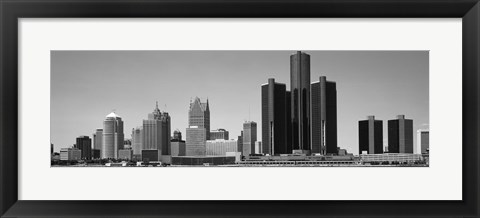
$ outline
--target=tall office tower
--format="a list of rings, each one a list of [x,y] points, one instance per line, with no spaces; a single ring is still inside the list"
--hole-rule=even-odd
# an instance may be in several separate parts
[[[137,127],[132,129],[132,135],[131,133],[132,141],[132,145],[133,155],[141,155],[141,150],[142,152],[143,145],[142,141],[143,141],[142,131],[142,127]]]
[[[255,143],[257,140],[257,123],[252,121],[248,121],[243,124],[243,148],[242,146],[243,151],[242,152],[244,156],[249,156],[249,155],[254,153],[255,149]]]
[[[243,152],[243,131],[242,129],[240,136],[237,137],[238,149],[239,147],[238,152]]]
[[[337,154],[337,108],[336,83],[332,81],[327,81],[326,76],[321,76],[318,82],[311,83],[311,137],[312,153],[320,153],[324,155],[329,154]]]
[[[291,93],[290,91],[286,91],[286,117],[287,115],[286,122],[287,129],[286,134],[286,145],[287,153],[291,154],[293,150],[293,145],[292,140],[293,136],[292,133],[291,115]]]
[[[92,159],[91,154],[92,153],[91,148],[92,141],[90,137],[86,136],[80,136],[76,138],[76,143],[74,147],[81,150],[81,159],[90,160]]]
[[[201,128],[197,126],[191,126],[188,128],[186,128],[186,156],[204,156],[206,152],[206,133],[205,128]]]
[[[287,135],[288,125],[289,121],[287,119],[287,105],[286,85],[281,83],[276,83],[274,79],[270,78],[267,83],[261,86],[262,98],[262,131],[263,153],[272,155],[277,154],[285,154],[293,152],[287,148],[287,142],[288,144]]]
[[[161,117],[162,125],[162,130],[163,128],[162,135],[162,155],[170,155],[171,153],[171,119],[168,113],[167,112],[163,112]]]
[[[142,150],[160,150],[162,155],[170,155],[171,127],[170,115],[166,112],[161,112],[158,107],[158,102],[153,112],[148,115],[148,120],[143,120],[142,139]]]
[[[383,120],[375,120],[375,116],[367,116],[367,120],[363,120],[359,121],[359,154],[383,154]]]
[[[106,116],[106,118],[103,123],[102,147],[101,148],[101,158],[112,158],[117,159],[118,155],[118,150],[123,149],[124,139],[123,122],[120,116],[113,112]]]
[[[190,102],[189,115],[189,126],[196,126],[199,128],[204,128],[206,132],[205,134],[206,136],[206,140],[210,140],[210,114],[208,98],[205,104],[200,101],[200,98],[196,97],[194,101],[195,102]]]
[[[417,142],[414,154],[421,154],[428,153],[429,149],[429,130],[420,129],[418,130],[417,131]]]
[[[398,115],[396,120],[388,120],[388,147],[389,153],[413,153],[413,120],[409,119],[405,119],[405,115]]]
[[[94,149],[101,150],[103,141],[103,129],[99,128],[98,127],[93,135],[93,142],[94,146],[93,147]]]
[[[174,131],[173,136],[173,140],[182,141],[182,134],[178,129]]]
[[[229,139],[229,132],[227,130],[223,129],[216,129],[218,130],[214,130],[210,131],[210,140],[222,139],[227,140]]]
[[[51,151],[50,149],[52,155],[54,152],[54,146],[52,142],[51,145]]]
[[[310,70],[310,57],[308,54],[298,51],[297,53],[290,56],[290,66],[291,90],[290,88],[291,96],[291,114],[292,136],[293,150],[311,150],[310,141]]]

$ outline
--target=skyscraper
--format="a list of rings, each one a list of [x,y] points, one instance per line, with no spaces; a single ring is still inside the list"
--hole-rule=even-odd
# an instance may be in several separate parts
[[[298,150],[311,150],[310,142],[310,91],[310,57],[308,54],[298,51],[297,53],[290,56],[290,66],[291,90],[290,88],[291,96],[291,114],[292,136],[293,149]]]
[[[118,150],[123,149],[124,139],[123,122],[120,116],[113,112],[106,116],[106,118],[103,123],[102,147],[101,150],[101,158],[118,158]]]
[[[321,76],[318,82],[311,83],[311,143],[312,153],[331,154],[337,154],[337,109],[336,82],[328,81],[325,76]]]
[[[210,140],[222,139],[227,140],[229,139],[229,132],[227,130],[223,129],[216,129],[218,130],[214,130],[210,131]]]
[[[367,120],[363,120],[359,121],[359,155],[365,152],[368,154],[379,154],[383,153],[383,120],[375,120],[375,116],[367,116]]]
[[[103,129],[99,128],[97,128],[95,133],[93,135],[93,144],[94,144],[93,148],[96,149],[101,150],[103,141]]]
[[[81,154],[81,159],[91,160],[92,158],[91,154],[92,152],[92,146],[91,148],[92,141],[90,137],[86,136],[80,136],[76,138],[76,141],[75,148],[79,149],[82,151]]]
[[[420,130],[417,130],[417,141],[416,148],[414,153],[417,154],[422,154],[427,153],[427,152],[429,149],[429,130],[422,129],[418,129]]]
[[[241,130],[241,132],[240,136],[237,137],[238,148],[239,148],[238,152],[243,152],[243,130]]]
[[[287,114],[287,109],[289,106],[287,99],[286,85],[281,83],[276,83],[274,79],[270,78],[267,83],[261,86],[262,98],[262,137],[263,145],[262,149],[263,153],[272,155],[277,154],[286,154],[292,152],[287,139],[289,122]]]
[[[153,112],[148,115],[148,120],[143,120],[142,139],[142,150],[160,150],[162,155],[170,155],[171,127],[170,115],[166,112],[161,112],[158,107],[158,101],[156,107]]]
[[[190,127],[186,129],[186,156],[204,156],[206,152],[206,133],[205,128],[201,128],[197,126],[190,126]]]
[[[255,143],[257,140],[257,123],[252,121],[248,121],[243,124],[243,152],[242,152],[244,156],[249,156],[249,155],[254,153],[255,151]]]
[[[195,102],[190,102],[189,115],[188,113],[189,119],[189,126],[196,126],[199,128],[204,128],[206,132],[205,134],[206,138],[206,140],[210,140],[210,114],[208,98],[205,104],[200,101],[200,98],[196,97],[194,101]]]
[[[413,153],[413,120],[409,119],[405,119],[405,115],[398,115],[396,120],[388,120],[388,149],[389,153]]]
[[[137,127],[132,129],[132,135],[131,133],[132,141],[132,145],[133,155],[141,155],[141,151],[143,147],[143,143],[142,142],[143,138],[142,133],[142,127]]]
[[[293,148],[293,141],[292,143],[293,137],[293,133],[291,120],[292,115],[291,110],[292,109],[291,104],[291,93],[290,91],[286,91],[286,117],[287,115],[286,124],[287,128],[286,135],[287,141],[286,145],[287,151],[286,153],[290,153],[291,155]]]

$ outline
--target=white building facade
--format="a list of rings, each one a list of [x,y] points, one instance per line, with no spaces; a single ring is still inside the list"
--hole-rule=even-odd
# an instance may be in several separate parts
[[[237,140],[233,140],[218,139],[214,140],[207,140],[206,143],[206,154],[204,155],[211,156],[224,156],[229,152],[237,152],[239,148],[238,149],[238,145]]]

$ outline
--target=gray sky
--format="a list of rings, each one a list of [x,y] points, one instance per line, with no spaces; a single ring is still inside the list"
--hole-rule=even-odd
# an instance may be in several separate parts
[[[172,130],[179,129],[185,137],[185,129],[188,124],[188,111],[190,99],[198,95],[204,102],[208,96],[210,104],[211,118],[211,129],[224,128],[230,132],[230,139],[239,136],[244,120],[256,121],[258,125],[258,140],[261,141],[261,84],[266,83],[268,78],[275,78],[277,82],[285,83],[288,90],[290,86],[289,56],[296,51],[51,51],[51,140],[57,152],[62,147],[72,146],[75,142],[75,138],[81,135],[92,136],[96,128],[102,128],[104,117],[114,109],[123,118],[125,138],[131,138],[131,130],[142,123],[153,110],[157,100],[161,110],[170,112]],[[337,82],[338,145],[351,153],[358,154],[358,121],[372,115],[384,121],[384,145],[387,138],[387,119],[393,119],[399,114],[405,114],[407,119],[413,119],[415,131],[420,128],[428,128],[429,118],[428,72],[429,60],[428,51],[303,51],[311,55],[311,82],[318,81],[319,76],[327,76],[327,80]]]

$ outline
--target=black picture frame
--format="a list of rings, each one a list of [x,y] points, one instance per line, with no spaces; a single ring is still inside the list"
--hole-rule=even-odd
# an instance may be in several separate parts
[[[1,33],[0,116],[0,217],[185,217],[189,216],[206,217],[340,217],[370,217],[374,216],[387,217],[445,217],[478,217],[480,213],[479,208],[479,121],[479,100],[480,6],[477,0],[279,0],[141,0],[114,0],[0,0]],[[413,18],[438,18],[451,17],[462,18],[463,92],[463,135],[463,160],[462,164],[463,186],[463,200],[459,201],[18,201],[18,131],[18,18],[74,18],[122,18],[145,17],[211,17],[216,18],[239,17],[279,18],[286,17],[323,17],[396,18],[400,17]],[[451,120],[457,118],[447,115]]]

